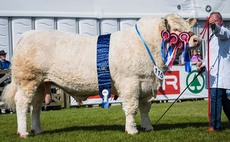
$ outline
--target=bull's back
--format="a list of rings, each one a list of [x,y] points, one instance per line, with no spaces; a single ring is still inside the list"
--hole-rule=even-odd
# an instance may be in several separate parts
[[[24,34],[18,43],[16,48],[14,52],[12,63],[12,71],[15,77],[18,81],[23,80],[39,79],[39,81],[45,80],[49,80],[58,84],[63,84],[64,81],[67,86],[77,87],[77,85],[87,82],[91,84],[97,82],[96,69],[96,48],[97,36],[85,36],[56,31],[31,31]]]

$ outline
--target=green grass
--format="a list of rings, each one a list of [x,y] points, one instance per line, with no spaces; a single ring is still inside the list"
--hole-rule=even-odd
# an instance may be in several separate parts
[[[173,106],[159,122],[156,126],[154,126],[155,131],[149,132],[140,131],[140,133],[134,136],[126,134],[124,131],[125,127],[125,117],[123,112],[121,106],[113,106],[109,109],[93,108],[75,108],[52,111],[42,111],[41,116],[41,120],[42,128],[47,132],[44,134],[35,136],[31,136],[25,140],[20,139],[16,134],[16,114],[0,114],[0,141],[5,142],[21,142],[19,141],[28,142],[95,142],[147,142],[153,141],[157,142],[213,142],[230,141],[230,128],[224,128],[223,131],[215,133],[207,133],[206,131],[208,127],[207,106],[207,101],[192,101],[190,102],[175,103]],[[153,126],[160,117],[170,105],[170,103],[161,103],[157,104],[153,104],[150,114]],[[228,124],[227,119],[223,113],[222,117],[223,127]],[[140,129],[140,116],[138,112],[136,119],[139,131]]]

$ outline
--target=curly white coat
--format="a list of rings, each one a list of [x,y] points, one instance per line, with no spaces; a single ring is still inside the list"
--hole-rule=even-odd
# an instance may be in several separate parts
[[[74,34],[57,31],[30,31],[23,34],[18,43],[15,49],[12,61],[12,82],[5,89],[3,93],[3,99],[10,108],[16,104],[17,119],[18,127],[17,131],[21,138],[25,138],[28,136],[27,125],[27,120],[26,116],[28,107],[31,106],[32,131],[36,134],[43,133],[40,124],[40,111],[44,97],[44,85],[54,84],[60,87],[75,98],[76,96],[85,97],[98,93],[98,86],[96,64],[96,52],[97,36],[90,36]],[[128,29],[112,33],[110,43],[109,60],[110,70],[114,93],[118,94],[122,100],[122,104],[126,117],[126,124],[125,129],[128,134],[135,134],[139,132],[136,128],[135,117],[138,108],[140,109],[141,119],[141,126],[148,131],[153,130],[148,114],[152,104],[148,102],[154,96],[162,83],[157,79],[153,73],[153,65],[142,42],[136,33],[134,26]],[[142,18],[137,22],[139,30],[149,47],[158,67],[164,70],[168,69],[164,65],[160,52],[161,40],[161,31],[167,29],[178,34],[183,31],[189,32],[192,25],[194,25],[195,20],[191,19],[187,21],[176,14],[170,14],[163,19],[151,16]],[[196,36],[195,35],[190,38],[190,46],[194,47],[198,45]]]

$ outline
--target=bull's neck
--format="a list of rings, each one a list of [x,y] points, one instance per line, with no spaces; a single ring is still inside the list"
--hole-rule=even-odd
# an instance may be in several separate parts
[[[142,42],[146,49],[146,51],[147,51],[149,56],[151,60],[154,65],[154,74],[161,80],[163,80],[164,76],[164,73],[158,68],[155,60],[153,56],[151,51],[150,50],[149,46],[147,44],[138,28],[138,26],[136,23],[135,28],[136,32],[138,36]]]
[[[138,24],[136,25],[142,37],[146,43],[147,45],[151,47],[153,44],[153,39],[154,41],[153,37],[153,33],[151,34],[150,34],[152,30],[145,30],[149,28],[144,27],[143,29],[143,26],[139,26],[139,24]]]

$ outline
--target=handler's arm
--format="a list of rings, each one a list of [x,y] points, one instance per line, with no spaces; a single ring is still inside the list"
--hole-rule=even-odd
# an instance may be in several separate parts
[[[225,40],[230,39],[230,31],[226,28],[222,26],[222,27],[219,26],[215,24],[211,24],[211,28],[213,33],[219,38],[222,40]]]

